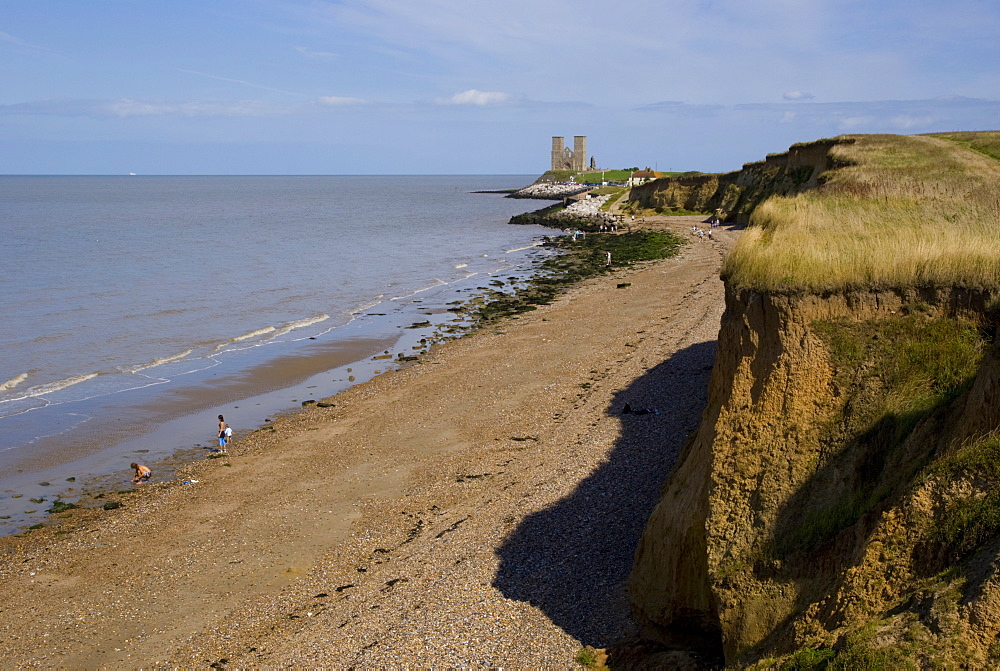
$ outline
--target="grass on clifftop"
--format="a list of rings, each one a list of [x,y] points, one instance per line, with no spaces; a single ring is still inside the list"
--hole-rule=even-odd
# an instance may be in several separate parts
[[[956,286],[985,289],[1000,287],[1000,161],[991,156],[1000,146],[1000,132],[949,134],[945,137],[871,135],[846,137],[831,149],[831,156],[840,167],[824,173],[821,188],[793,197],[773,197],[754,210],[748,227],[723,266],[722,276],[735,287],[769,291],[821,291],[916,286]]]
[[[953,133],[944,133],[930,134],[930,136],[945,139],[957,143],[962,146],[984,154],[996,160],[1000,160],[1000,132],[955,132]]]

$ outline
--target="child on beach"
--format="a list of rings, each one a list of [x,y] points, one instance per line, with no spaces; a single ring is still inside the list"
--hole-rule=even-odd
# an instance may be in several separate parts
[[[148,482],[152,474],[151,469],[144,465],[132,462],[129,466],[135,470],[135,474],[132,480],[133,485]]]
[[[223,415],[219,415],[218,418],[219,422],[217,435],[219,443],[218,444],[221,452],[226,452],[226,448],[229,436],[231,436],[232,432],[225,421]]]

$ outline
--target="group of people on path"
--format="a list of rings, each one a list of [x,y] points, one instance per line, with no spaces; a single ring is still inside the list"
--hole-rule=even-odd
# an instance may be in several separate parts
[[[218,430],[217,434],[218,444],[218,452],[223,453],[227,453],[227,445],[231,441],[233,433],[232,429],[225,420],[223,415],[218,415]],[[132,462],[129,467],[135,470],[132,480],[132,484],[140,484],[147,483],[150,479],[152,475],[151,469],[145,465]]]
[[[707,232],[703,230],[697,226],[692,226],[692,234],[698,237],[703,241],[706,237],[710,240],[714,239],[713,238],[713,233],[711,228],[708,229]]]

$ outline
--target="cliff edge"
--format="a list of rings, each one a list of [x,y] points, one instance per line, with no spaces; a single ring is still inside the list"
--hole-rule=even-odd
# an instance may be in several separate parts
[[[707,665],[762,668],[873,668],[998,665],[1000,656],[1000,351],[996,345],[1000,234],[993,230],[1000,219],[1000,161],[952,137],[855,136],[822,142],[825,159],[810,149],[811,188],[789,188],[783,168],[777,185],[744,175],[743,183],[769,195],[749,209],[750,226],[724,267],[727,292],[707,410],[677,463],[640,541],[630,582],[630,599],[648,650],[687,650]],[[973,137],[971,142],[1000,143],[999,133]]]
[[[688,174],[658,179],[632,188],[627,202],[641,207],[666,212],[674,210],[698,212],[721,211],[726,221],[746,225],[753,210],[766,199],[773,196],[787,196],[816,188],[821,174],[836,166],[836,160],[829,150],[837,144],[851,141],[845,138],[834,138],[793,145],[787,152],[769,155],[764,160],[745,164],[741,170],[722,174]]]

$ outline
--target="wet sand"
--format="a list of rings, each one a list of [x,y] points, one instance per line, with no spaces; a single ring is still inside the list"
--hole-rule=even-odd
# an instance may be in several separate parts
[[[317,401],[397,366],[397,357],[417,354],[428,349],[426,344],[452,338],[451,331],[467,328],[471,321],[446,310],[453,301],[469,300],[485,292],[482,283],[521,281],[533,271],[531,263],[507,271],[503,278],[471,276],[420,296],[410,296],[357,314],[351,322],[316,337],[246,347],[210,358],[176,362],[136,373],[133,389],[123,394],[109,394],[55,407],[46,427],[49,435],[32,440],[28,449],[0,449],[0,535],[7,535],[45,520],[45,511],[56,498],[74,503],[110,482],[124,478],[130,461],[138,461],[154,467],[161,477],[170,475],[187,459],[217,444],[214,438],[219,413],[224,415],[240,436],[268,419],[300,409],[302,401]],[[7,418],[5,438],[14,440],[18,417]],[[29,431],[35,431],[34,417],[23,417]],[[24,503],[44,499],[44,505]]]
[[[285,416],[237,440],[227,456],[182,467],[180,479],[105,498],[123,505],[115,510],[68,511],[51,527],[0,540],[0,652],[11,667],[270,666],[568,666],[581,644],[603,646],[632,629],[622,587],[639,534],[674,457],[701,417],[723,302],[718,264],[736,233],[722,230],[715,241],[692,241],[680,257],[584,283],[553,304],[434,349],[418,364],[377,377],[328,399],[334,405]],[[697,217],[652,221],[685,234]],[[625,403],[655,413],[621,415]]]

